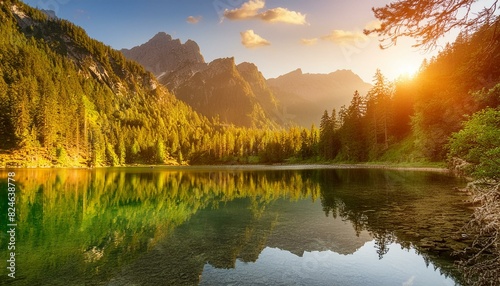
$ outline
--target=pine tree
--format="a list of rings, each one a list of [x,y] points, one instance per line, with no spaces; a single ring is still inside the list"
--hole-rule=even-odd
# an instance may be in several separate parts
[[[384,150],[388,149],[389,145],[389,126],[391,123],[391,106],[392,86],[378,68],[374,77],[374,86],[371,88],[366,97],[366,118],[368,131],[369,145],[370,143],[369,149],[373,152],[372,156],[378,157],[379,145],[382,145]]]

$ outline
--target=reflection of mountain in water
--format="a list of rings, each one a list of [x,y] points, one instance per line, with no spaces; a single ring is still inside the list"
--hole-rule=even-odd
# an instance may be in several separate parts
[[[320,202],[315,202],[313,205],[308,199],[291,204],[284,204],[280,207],[280,211],[282,220],[275,228],[272,235],[268,239],[268,246],[285,250],[302,257],[304,252],[331,250],[336,253],[345,255],[353,253],[367,242],[372,240],[371,236],[367,231],[363,231],[357,236],[352,224],[339,218],[327,217],[322,210]]]
[[[329,286],[334,285],[350,286],[373,285],[455,285],[453,279],[443,277],[437,272],[432,264],[428,265],[413,250],[407,251],[397,244],[390,244],[390,253],[382,260],[378,260],[378,256],[373,251],[376,242],[372,241],[367,243],[352,255],[341,255],[330,251],[314,252],[306,252],[300,257],[288,251],[266,247],[262,252],[255,263],[246,263],[238,260],[234,269],[224,269],[216,268],[209,264],[204,265],[200,286],[217,285],[259,286],[278,285],[282,286],[301,285]]]
[[[180,226],[166,239],[158,244],[153,251],[143,256],[135,263],[127,267],[119,278],[122,284],[137,283],[146,279],[153,285],[162,281],[173,281],[177,284],[189,285],[196,282],[206,263],[218,269],[231,269],[236,267],[237,261],[253,263],[258,259],[264,249],[268,247],[282,249],[301,257],[307,252],[328,250],[342,254],[351,254],[373,238],[364,230],[358,237],[350,224],[338,218],[326,217],[319,202],[312,203],[308,200],[302,200],[291,203],[286,200],[278,200],[267,205],[255,206],[251,199],[239,199],[228,203],[216,210],[202,210],[195,215],[186,223]]]

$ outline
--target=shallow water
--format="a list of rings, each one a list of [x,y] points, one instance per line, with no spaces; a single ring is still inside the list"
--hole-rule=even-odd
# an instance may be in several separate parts
[[[0,240],[1,281],[16,285],[448,285],[459,284],[460,273],[455,269],[450,253],[467,247],[467,241],[462,241],[460,230],[471,214],[464,202],[467,198],[452,189],[465,183],[443,173],[367,169],[277,168],[197,168],[116,168],[93,170],[16,170],[16,279],[8,278],[5,261],[9,256],[7,226],[2,222]],[[0,173],[0,196],[7,198],[6,172]],[[8,205],[1,199],[0,214],[6,218]]]

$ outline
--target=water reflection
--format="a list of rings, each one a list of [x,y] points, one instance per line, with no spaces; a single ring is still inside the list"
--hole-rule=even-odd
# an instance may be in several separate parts
[[[18,199],[18,278],[13,285],[68,285],[67,280],[73,284],[108,285],[194,285],[201,282],[208,286],[222,269],[232,269],[240,280],[239,265],[253,265],[279,250],[299,258],[306,258],[314,253],[333,255],[349,255],[363,251],[370,252],[384,265],[399,246],[418,253],[429,263],[433,263],[446,275],[457,276],[447,256],[451,251],[467,245],[459,239],[459,231],[468,217],[460,196],[450,190],[459,182],[442,174],[376,170],[294,170],[232,171],[212,169],[184,170],[130,168],[94,170],[16,170],[16,177],[20,187]],[[2,224],[0,257],[7,257],[5,228]],[[0,186],[0,196],[6,197],[6,187],[4,181]],[[0,213],[7,213],[5,200],[1,200]],[[343,281],[331,276],[325,274],[324,281]],[[378,267],[380,276],[391,272]],[[372,273],[366,273],[363,279],[374,277]],[[308,268],[311,274],[322,270]],[[6,173],[0,172],[0,178],[6,178]],[[334,259],[331,263],[344,263]]]
[[[298,256],[286,250],[266,247],[261,253],[257,261],[253,263],[246,263],[238,260],[234,269],[224,269],[216,268],[209,264],[204,267],[200,285],[326,285],[399,285],[456,285],[452,279],[443,279],[439,272],[433,271],[424,263],[423,259],[416,259],[417,255],[414,250],[403,250],[399,244],[390,244],[390,254],[383,259],[379,261],[373,250],[375,246],[374,241],[370,241],[352,255],[343,255],[330,251],[321,251],[305,252],[302,256]]]

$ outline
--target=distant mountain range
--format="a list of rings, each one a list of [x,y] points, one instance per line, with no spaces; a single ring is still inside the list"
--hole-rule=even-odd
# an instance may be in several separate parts
[[[256,66],[251,63],[243,63],[236,65],[234,58],[216,59],[210,63],[206,63],[196,42],[189,40],[183,44],[164,32],[160,32],[147,42],[131,49],[123,49],[122,53],[128,58],[136,61],[155,74],[161,83],[174,93],[176,97],[190,105],[193,109],[210,118],[217,116],[224,123],[250,127],[257,127],[277,125],[300,125],[309,128],[312,123],[319,124],[319,120],[326,108],[330,113],[333,108],[339,109],[341,105],[348,105],[355,90],[364,95],[372,85],[363,82],[359,76],[348,70],[341,70],[328,74],[305,74],[299,69],[274,79],[266,80]]]
[[[362,96],[371,88],[371,84],[366,83],[357,75],[349,70],[340,70],[327,74],[304,74],[300,68],[291,72],[276,78],[268,79],[267,83],[281,104],[286,110],[288,117],[298,124],[306,127],[310,127],[311,123],[319,124],[320,118],[325,110],[331,113],[333,108],[339,109],[342,105],[349,105],[355,90],[358,90]]]

